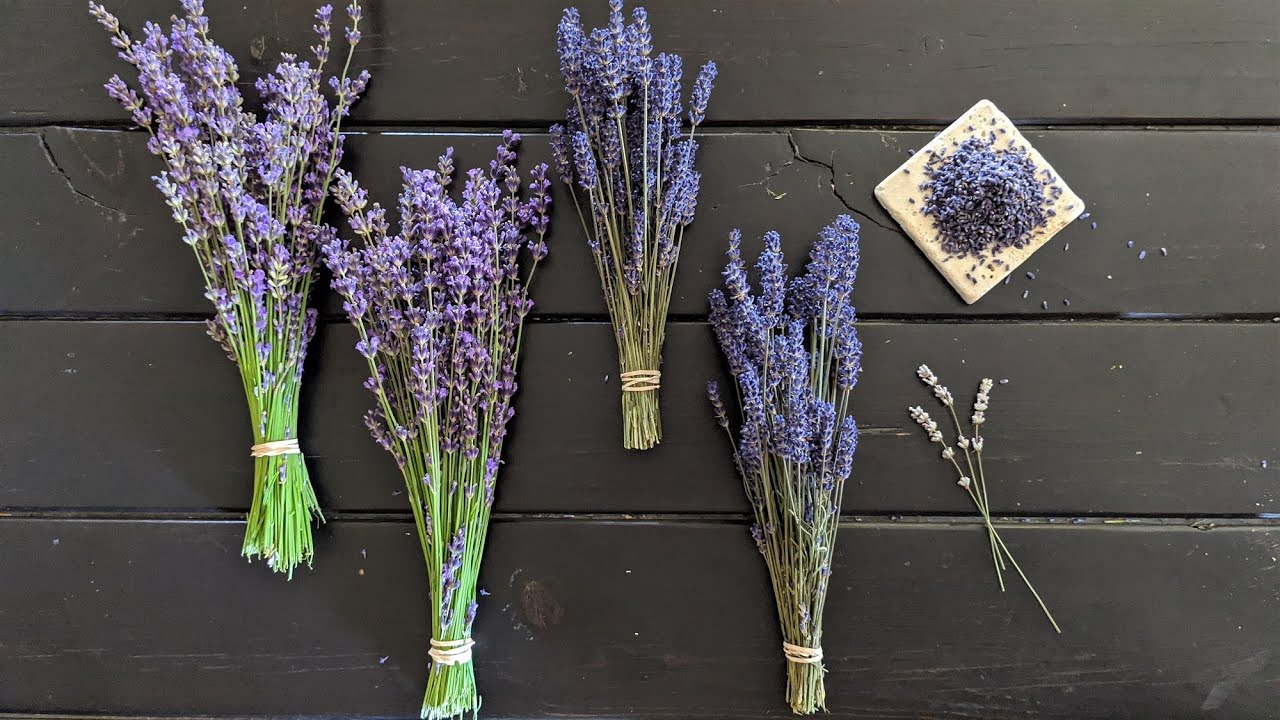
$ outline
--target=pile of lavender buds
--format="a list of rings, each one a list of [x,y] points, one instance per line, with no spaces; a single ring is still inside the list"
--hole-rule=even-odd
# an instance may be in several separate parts
[[[459,203],[448,195],[454,172],[452,148],[440,157],[437,170],[403,170],[403,191],[399,199],[399,234],[391,235],[385,213],[345,171],[339,171],[333,194],[361,242],[357,248],[335,237],[323,247],[326,261],[359,339],[355,349],[367,359],[370,375],[365,384],[377,400],[364,419],[376,442],[391,453],[402,473],[424,556],[434,609],[431,613],[433,659],[421,717],[439,720],[478,710],[480,703],[469,653],[472,624],[477,613],[476,585],[508,421],[515,415],[512,406],[524,319],[533,307],[528,290],[538,262],[546,256],[550,198],[546,164],[533,168],[525,201],[520,198],[521,181],[515,164],[519,135],[507,131],[488,170],[469,170]],[[441,647],[467,650],[459,661],[434,654]]]
[[[741,255],[739,232],[731,234],[724,289],[710,293],[710,320],[735,383],[741,414],[734,428],[715,383],[708,383],[708,392],[718,423],[728,432],[744,488],[756,516],[751,533],[768,566],[780,620],[788,663],[788,700],[794,712],[808,715],[826,707],[821,659],[822,622],[844,487],[851,472],[858,431],[848,408],[850,393],[860,376],[862,351],[851,297],[859,263],[859,225],[844,214],[822,231],[803,275],[788,284],[779,235],[771,231],[764,238],[765,249],[759,258],[760,292],[753,297]]]
[[[148,21],[140,40],[133,40],[103,6],[90,2],[90,13],[107,29],[120,56],[138,71],[137,91],[115,74],[104,87],[151,136],[146,147],[166,164],[155,180],[200,267],[215,314],[207,330],[240,368],[256,445],[293,440],[291,452],[255,457],[255,486],[243,548],[245,558],[264,557],[270,567],[291,577],[296,565],[313,560],[311,519],[321,515],[302,456],[297,448],[299,388],[307,347],[316,327],[316,311],[307,307],[320,239],[333,232],[321,220],[329,185],[343,150],[340,123],[369,81],[367,70],[352,79],[347,74],[359,35],[360,7],[353,1],[349,7],[346,60],[341,75],[324,79],[322,69],[330,54],[332,8],[326,5],[316,12],[315,65],[286,53],[274,71],[255,83],[265,108],[262,120],[243,110],[235,59],[209,38],[209,25],[201,0],[183,0],[184,18],[173,17],[170,32]],[[332,106],[323,91],[326,84],[335,91]]]
[[[646,10],[636,7],[629,23],[624,23],[621,0],[610,0],[609,26],[585,32],[577,9],[566,9],[557,31],[561,71],[572,101],[564,124],[550,128],[557,173],[570,188],[591,249],[614,328],[624,386],[622,402],[624,447],[648,450],[661,440],[657,373],[660,369],[666,322],[684,228],[693,220],[701,176],[693,167],[697,147],[692,135],[704,118],[716,71],[714,63],[705,64],[693,85],[687,116],[690,128],[686,137],[681,99],[682,60],[679,56],[661,53],[654,57]]]
[[[1051,207],[1064,191],[1050,171],[1038,169],[1024,147],[997,148],[995,130],[986,135],[971,137],[956,145],[948,155],[930,149],[924,172],[928,179],[919,186],[927,194],[921,211],[936,221],[942,246],[950,256],[974,258],[979,263],[994,262],[998,254],[1008,248],[1022,248],[1029,243],[1035,230],[1045,226],[1056,211]]]

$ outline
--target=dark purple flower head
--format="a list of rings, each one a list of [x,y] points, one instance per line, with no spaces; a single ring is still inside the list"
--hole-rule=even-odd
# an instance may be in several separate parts
[[[562,73],[568,92],[576,98],[582,92],[586,40],[578,9],[569,7],[564,12],[557,30],[557,41]]]
[[[689,115],[691,124],[695,126],[700,124],[704,120],[707,107],[717,73],[717,68],[714,62],[708,62],[703,66],[696,79],[691,94]]]
[[[625,349],[653,335],[646,314],[663,314],[670,296],[685,226],[694,220],[701,177],[694,167],[696,148],[682,110],[682,59],[677,55],[655,52],[649,17],[643,7],[626,14],[622,0],[610,0],[607,25],[587,30],[575,9],[566,10],[556,31],[560,66],[570,101],[564,122],[550,130],[555,170],[573,193],[599,272],[616,337]],[[688,119],[694,126],[703,120],[715,75],[715,65],[708,63],[693,86]],[[646,357],[641,364],[656,365],[660,360]],[[659,353],[661,343],[645,353]]]
[[[760,292],[754,295],[741,252],[741,235],[735,230],[730,237],[723,288],[709,294],[711,325],[739,392],[742,419],[736,427],[730,423],[714,383],[707,388],[717,421],[735,437],[736,458],[750,501],[759,509],[784,497],[805,499],[793,509],[798,521],[814,527],[837,515],[843,484],[848,477],[856,444],[856,428],[847,410],[849,394],[861,370],[861,350],[851,298],[859,258],[858,225],[843,215],[822,231],[802,276],[788,284],[780,236],[768,232],[759,260]],[[780,489],[777,483],[786,483],[791,489]]]

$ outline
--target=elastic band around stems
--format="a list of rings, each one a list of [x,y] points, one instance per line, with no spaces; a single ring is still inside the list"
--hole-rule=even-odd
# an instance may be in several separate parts
[[[297,438],[265,442],[251,446],[251,456],[256,458],[296,454],[301,454],[299,443]]]
[[[475,643],[471,638],[464,638],[457,640],[438,640],[433,637],[430,641],[431,646],[428,653],[434,662],[441,665],[449,666],[463,664],[472,660],[472,649]]]
[[[821,648],[809,648],[793,644],[783,641],[782,646],[785,658],[789,662],[799,664],[815,664],[820,662],[823,658],[823,652]]]
[[[655,370],[635,370],[621,373],[622,387],[622,392],[644,392],[655,391],[660,388],[659,380],[662,372]]]

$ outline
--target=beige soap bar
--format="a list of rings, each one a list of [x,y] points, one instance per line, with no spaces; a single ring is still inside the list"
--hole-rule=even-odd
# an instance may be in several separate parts
[[[1006,116],[989,100],[982,100],[934,138],[879,184],[875,190],[875,196],[943,276],[967,303],[974,303],[1025,261],[1037,250],[1084,211],[1084,204]],[[1008,247],[989,255],[980,263],[977,258],[951,256],[943,249],[935,219],[922,213],[927,194],[919,186],[926,181],[925,169],[931,150],[945,156],[957,145],[974,136],[987,137],[993,130],[996,134],[995,148],[1022,147],[1039,170],[1048,170],[1064,192],[1050,206],[1056,213],[1047,218],[1046,225],[1034,230],[1028,243],[1020,248]]]

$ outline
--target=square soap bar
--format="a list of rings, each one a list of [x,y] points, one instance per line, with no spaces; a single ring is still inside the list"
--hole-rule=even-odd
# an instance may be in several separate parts
[[[968,304],[974,303],[1025,261],[1037,250],[1084,211],[1084,204],[1006,116],[989,100],[982,100],[934,138],[874,188],[876,197],[943,276]],[[929,179],[925,173],[931,151],[945,157],[958,145],[972,137],[989,137],[993,131],[996,138],[993,145],[996,150],[1015,147],[1024,149],[1039,173],[1047,170],[1063,192],[1055,199],[1051,198],[1045,224],[1034,229],[1023,247],[1006,247],[987,254],[980,263],[977,258],[951,255],[943,247],[935,219],[923,212],[928,192],[919,187]]]

